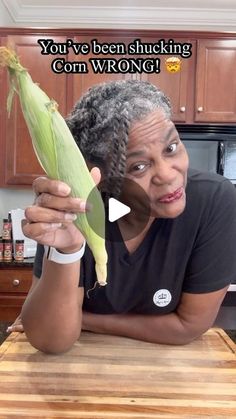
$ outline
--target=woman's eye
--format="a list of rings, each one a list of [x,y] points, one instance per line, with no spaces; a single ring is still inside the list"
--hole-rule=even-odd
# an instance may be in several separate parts
[[[178,143],[174,143],[170,144],[167,148],[167,152],[170,153],[174,153],[176,151]]]
[[[145,164],[141,163],[139,164],[138,164],[132,167],[131,170],[132,171],[137,171],[135,172],[140,171],[141,171],[145,168]]]

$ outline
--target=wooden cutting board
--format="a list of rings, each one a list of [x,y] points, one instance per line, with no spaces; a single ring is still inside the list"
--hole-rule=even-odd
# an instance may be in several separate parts
[[[0,418],[61,418],[92,419],[155,419],[162,418],[169,419],[236,418],[236,346],[222,329],[211,329],[200,338],[190,344],[183,346],[174,346],[151,344],[130,339],[83,332],[81,338],[68,353],[60,355],[47,355],[39,352],[28,343],[24,334],[13,333],[0,348]]]

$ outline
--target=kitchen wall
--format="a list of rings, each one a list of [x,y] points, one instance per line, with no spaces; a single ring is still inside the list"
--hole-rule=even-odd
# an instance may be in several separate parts
[[[7,217],[9,210],[14,209],[21,208],[25,208],[33,203],[34,199],[34,194],[32,190],[30,188],[29,190],[23,189],[19,190],[18,188],[17,190],[11,189],[0,189],[0,231],[1,233],[2,225],[2,219]]]
[[[0,27],[9,26],[15,26],[15,24],[10,16],[10,15],[5,6],[2,2],[1,0],[0,2]]]

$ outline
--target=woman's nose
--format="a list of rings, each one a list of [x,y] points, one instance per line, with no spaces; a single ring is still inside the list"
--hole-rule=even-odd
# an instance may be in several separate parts
[[[175,181],[176,175],[176,170],[173,166],[173,162],[164,159],[160,161],[159,161],[157,165],[155,167],[155,172],[153,175],[153,179],[154,183],[163,184],[171,184]]]

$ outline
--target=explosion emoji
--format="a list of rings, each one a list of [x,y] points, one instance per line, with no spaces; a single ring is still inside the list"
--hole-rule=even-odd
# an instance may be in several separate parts
[[[181,67],[181,61],[178,57],[172,56],[174,57],[169,57],[169,58],[165,60],[166,67],[167,71],[171,73],[175,73],[179,71],[180,71]]]

